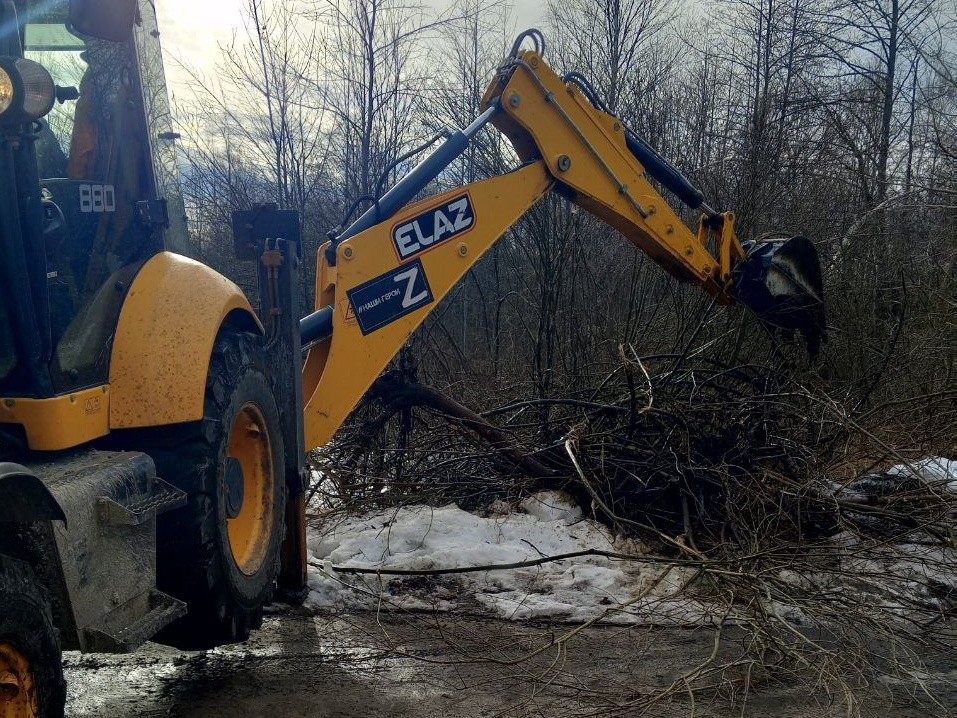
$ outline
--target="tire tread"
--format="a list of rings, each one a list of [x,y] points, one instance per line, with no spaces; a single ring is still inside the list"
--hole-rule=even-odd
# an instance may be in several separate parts
[[[217,339],[211,359],[205,401],[204,419],[187,427],[170,427],[161,433],[179,432],[180,442],[156,441],[157,449],[146,451],[153,457],[160,475],[188,493],[187,505],[162,517],[158,527],[157,567],[159,588],[187,601],[189,608],[188,615],[163,631],[154,640],[185,649],[204,649],[247,640],[250,630],[261,624],[263,606],[271,594],[279,567],[278,547],[267,554],[269,576],[265,586],[252,602],[239,600],[222,556],[216,487],[213,483],[223,434],[229,430],[224,421],[234,389],[247,374],[255,373],[268,380],[268,363],[255,335],[226,331]],[[279,509],[277,521],[278,544],[284,535],[284,510]],[[279,471],[279,503],[284,503],[285,489],[281,465]]]

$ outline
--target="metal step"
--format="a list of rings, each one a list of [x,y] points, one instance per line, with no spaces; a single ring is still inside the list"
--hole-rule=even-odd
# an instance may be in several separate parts
[[[186,604],[158,590],[154,589],[118,607],[104,617],[104,621],[100,626],[84,628],[87,651],[114,653],[124,653],[131,652],[175,620],[185,615],[187,611]]]
[[[138,526],[166,511],[186,505],[187,497],[186,493],[157,477],[150,479],[150,492],[146,495],[134,497],[130,502],[121,503],[108,496],[100,497],[97,502],[98,519],[103,524],[129,526]]]

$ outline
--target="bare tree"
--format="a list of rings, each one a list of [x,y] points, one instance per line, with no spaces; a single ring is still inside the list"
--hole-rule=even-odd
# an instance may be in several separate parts
[[[188,200],[192,207],[194,232],[201,233],[207,258],[226,271],[252,283],[249,268],[232,267],[230,218],[232,210],[267,200],[301,212],[305,225],[304,280],[314,274],[314,258],[322,228],[331,225],[330,217],[339,214],[330,207],[333,182],[329,172],[330,137],[327,127],[327,111],[311,73],[320,60],[316,27],[304,21],[301,6],[296,3],[269,3],[264,0],[248,0],[244,10],[244,32],[222,49],[223,58],[213,78],[206,78],[191,70],[196,98],[184,102],[189,112],[187,157],[189,164],[186,182]],[[302,281],[303,310],[311,308],[313,281]]]
[[[371,197],[377,190],[377,181],[410,144],[422,138],[423,99],[433,81],[432,70],[425,61],[425,39],[436,27],[423,6],[390,0],[322,0],[313,5],[311,12],[322,32],[317,41],[325,47],[321,71],[325,106],[329,108],[336,128],[336,161],[343,204],[347,205],[360,197]]]
[[[839,104],[846,114],[832,113],[835,122],[843,125],[842,134],[857,159],[866,203],[871,207],[884,201],[892,183],[889,167],[894,144],[905,131],[907,114],[899,111],[908,102],[908,79],[914,60],[934,42],[940,29],[937,1],[931,0],[837,0],[820,11],[824,51],[834,67],[833,76],[838,82],[833,86],[841,93]]]
[[[588,76],[601,92],[605,102],[612,111],[620,114],[642,100],[645,93],[657,80],[662,67],[674,60],[674,54],[663,53],[666,29],[677,17],[682,4],[663,0],[575,0],[571,2],[548,2],[549,34],[556,46],[555,53],[561,64],[570,70],[577,70]]]

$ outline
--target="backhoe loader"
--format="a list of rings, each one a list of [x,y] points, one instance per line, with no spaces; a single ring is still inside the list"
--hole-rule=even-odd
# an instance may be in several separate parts
[[[272,599],[301,600],[306,589],[304,452],[327,443],[417,327],[490,247],[551,190],[601,218],[677,278],[698,285],[722,304],[745,303],[769,326],[802,333],[813,352],[824,336],[821,275],[813,245],[797,237],[744,246],[735,235],[734,214],[713,210],[694,186],[605,108],[584,77],[559,76],[545,63],[540,32],[524,32],[489,85],[478,117],[467,128],[446,130],[439,146],[319,249],[314,312],[299,319],[297,277],[301,243],[298,214],[268,205],[239,210],[233,218],[236,255],[256,263],[259,281],[258,310],[235,284],[185,254],[189,249],[153,1],[149,0],[0,0],[0,652],[0,718],[60,717],[66,701],[60,650],[129,651],[148,639],[195,650],[245,639],[261,622],[263,606]],[[417,200],[488,123],[510,139],[518,159],[513,171]],[[689,230],[657,189],[667,190],[701,215],[696,232]]]

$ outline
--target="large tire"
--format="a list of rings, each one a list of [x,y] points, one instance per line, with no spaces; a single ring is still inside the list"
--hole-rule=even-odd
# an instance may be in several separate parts
[[[62,718],[65,709],[66,687],[62,670],[60,637],[52,619],[50,603],[46,593],[26,563],[0,555],[0,715],[20,715],[41,718]]]
[[[277,404],[270,386],[266,354],[255,335],[226,331],[216,340],[209,370],[203,420],[194,425],[165,429],[147,452],[155,459],[158,475],[188,493],[187,505],[160,517],[158,524],[157,576],[160,589],[188,603],[188,614],[153,639],[180,648],[196,650],[247,640],[250,630],[261,626],[263,607],[271,598],[279,567],[285,512],[284,447]],[[244,487],[244,499],[235,500],[237,484]],[[237,480],[236,464],[244,469]]]

